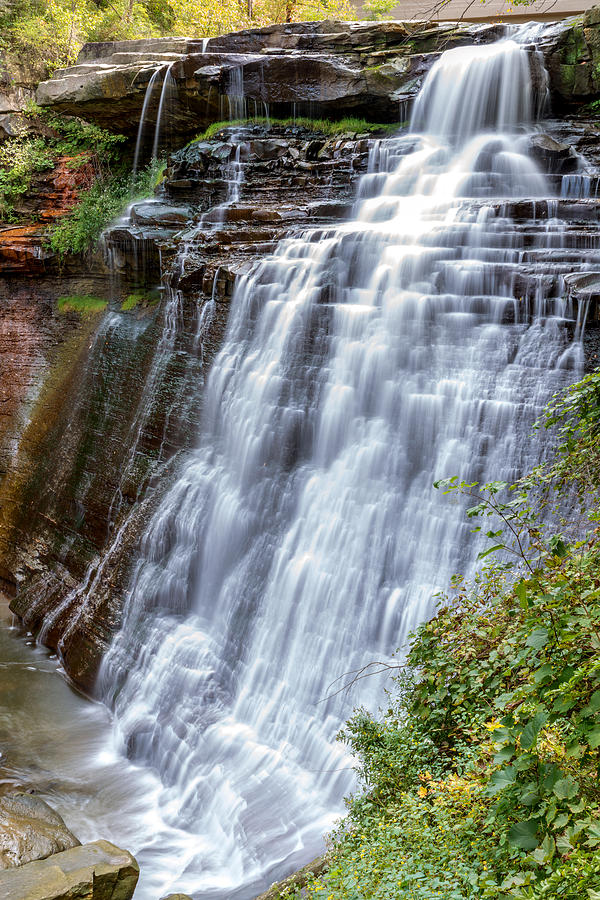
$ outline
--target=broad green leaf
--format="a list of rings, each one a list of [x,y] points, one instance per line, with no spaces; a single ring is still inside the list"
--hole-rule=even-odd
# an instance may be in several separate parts
[[[561,535],[555,535],[550,538],[548,544],[551,551],[555,556],[563,558],[567,555],[567,546],[563,539]]]
[[[511,827],[508,834],[509,842],[515,847],[526,850],[532,850],[536,848],[538,844],[537,836],[538,824],[536,820],[530,819],[525,821],[519,822]]]
[[[514,764],[515,769],[519,772],[523,772],[533,768],[536,768],[539,760],[535,754],[526,753],[519,755]]]
[[[559,852],[563,854],[572,852],[573,846],[569,838],[566,834],[560,834],[556,839],[556,845]]]
[[[573,758],[577,759],[584,755],[586,751],[586,745],[582,743],[575,738],[575,739],[567,744],[566,751],[566,756],[569,758]]]
[[[566,800],[574,798],[576,796],[578,789],[578,784],[571,777],[565,777],[567,778],[560,779],[554,784],[553,791],[558,799]]]
[[[552,708],[554,712],[563,713],[561,712],[566,712],[576,706],[576,702],[572,699],[567,697],[563,697],[556,700],[554,703]]]
[[[522,581],[514,587],[515,594],[519,602],[520,607],[524,609],[528,608],[529,604],[527,597],[527,590],[525,585]]]
[[[586,733],[585,737],[590,748],[595,749],[600,745],[600,727],[597,727]]]
[[[512,744],[507,744],[500,749],[493,757],[494,763],[497,765],[507,762],[514,756],[515,752],[515,746]]]
[[[522,791],[519,797],[520,802],[525,806],[531,807],[539,801],[539,795],[536,784],[530,782]]]
[[[491,777],[487,788],[487,792],[489,795],[493,795],[516,782],[517,774],[516,769],[512,766],[508,766],[494,772]]]
[[[548,677],[552,675],[553,668],[551,664],[548,663],[543,665],[534,672],[534,682],[538,684],[544,680]]]
[[[548,717],[546,712],[544,711],[538,713],[526,724],[521,733],[520,741],[522,749],[530,749],[536,743],[539,732],[546,722]]]
[[[600,709],[600,690],[596,690],[592,695],[589,702],[581,711],[581,716],[588,717],[596,714]]]
[[[547,629],[538,625],[528,637],[526,641],[526,645],[534,648],[535,649],[542,649],[548,642],[549,637]]]

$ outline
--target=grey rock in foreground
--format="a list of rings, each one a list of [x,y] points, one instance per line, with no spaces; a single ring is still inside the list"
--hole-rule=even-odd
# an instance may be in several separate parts
[[[133,895],[139,875],[139,867],[133,856],[106,841],[101,840],[73,848],[45,859],[31,862],[25,865],[0,872],[0,897],[4,900],[129,900]]]
[[[80,842],[67,827],[61,817],[51,807],[38,797],[23,793],[13,793],[0,798],[0,870],[23,865],[78,846]]]

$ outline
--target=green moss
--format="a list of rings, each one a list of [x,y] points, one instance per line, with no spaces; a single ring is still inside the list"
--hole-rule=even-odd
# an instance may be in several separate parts
[[[570,30],[568,38],[565,43],[562,53],[562,63],[568,65],[576,65],[584,60],[587,53],[587,47],[582,27],[575,27]]]
[[[121,310],[126,312],[140,307],[147,308],[155,306],[160,301],[160,294],[158,290],[149,290],[151,291],[139,292],[135,292],[128,295],[121,305]]]
[[[307,117],[271,118],[257,117],[257,118],[222,121],[213,123],[191,143],[208,140],[213,138],[225,129],[254,125],[258,124],[267,127],[301,127],[330,136],[334,136],[346,133],[382,133],[391,134],[403,127],[403,123],[373,123],[361,118],[349,117],[338,120],[322,119],[312,119]]]
[[[156,189],[161,184],[164,179],[164,175],[166,170],[166,162],[158,162],[157,167],[154,171],[155,176],[154,179],[153,188]]]
[[[107,305],[107,301],[101,299],[90,295],[75,295],[59,298],[57,302],[59,313],[76,312],[82,315],[103,311]]]

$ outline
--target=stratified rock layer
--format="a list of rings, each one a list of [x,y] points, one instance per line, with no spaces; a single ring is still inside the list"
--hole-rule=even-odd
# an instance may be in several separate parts
[[[92,120],[110,129],[136,131],[150,78],[156,69],[170,67],[178,89],[177,102],[166,112],[167,131],[192,136],[214,121],[247,115],[331,117],[358,116],[374,122],[396,122],[406,117],[407,103],[415,96],[426,72],[442,48],[496,40],[502,34],[502,26],[449,24],[432,27],[425,23],[382,22],[378,23],[315,22],[273,26],[234,33],[204,41],[180,39],[117,42],[85,45],[75,66],[58,71],[51,80],[38,86],[37,103]],[[146,115],[148,123],[156,122],[160,93],[157,87],[150,96]],[[115,101],[119,104],[120,115],[115,117]]]
[[[92,120],[108,128],[136,133],[149,82],[156,69],[169,70],[178,87],[177,101],[166,111],[165,124],[169,133],[192,136],[214,121],[251,115],[330,117],[358,116],[373,122],[396,122],[405,119],[427,71],[441,52],[454,46],[495,41],[507,32],[503,25],[446,23],[435,26],[422,22],[320,22],[268,26],[204,40],[176,39],[114,42],[85,45],[75,66],[57,71],[51,80],[39,85],[37,103]],[[536,46],[543,50],[550,77],[550,90],[557,110],[594,100],[600,88],[600,12],[594,7],[581,19],[547,25],[536,37]],[[146,121],[149,126],[157,121],[161,78],[148,99]],[[114,115],[117,102],[120,116]]]

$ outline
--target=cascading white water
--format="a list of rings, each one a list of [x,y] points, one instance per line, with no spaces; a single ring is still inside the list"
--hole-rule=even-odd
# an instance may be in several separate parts
[[[520,44],[512,40],[507,40],[478,48],[467,47],[457,48],[442,56],[433,66],[415,103],[410,130],[464,142],[469,137],[484,131],[513,129],[517,125],[530,125],[543,109],[547,92],[547,79],[540,55],[527,53]],[[532,62],[541,84],[532,89],[531,78]],[[529,85],[528,90],[522,90],[525,83]]]
[[[492,46],[447,51],[432,70],[417,104],[412,135],[382,145],[362,185],[353,223],[289,238],[236,287],[227,336],[205,389],[205,415],[198,449],[162,501],[144,538],[120,632],[101,672],[105,696],[114,709],[117,737],[130,758],[158,770],[164,786],[155,831],[169,835],[169,854],[161,874],[161,891],[181,889],[203,897],[250,897],[274,875],[315,853],[352,780],[351,764],[332,738],[357,701],[376,706],[381,685],[367,680],[358,691],[326,698],[333,679],[401,646],[409,629],[432,612],[432,594],[447,585],[452,572],[470,567],[477,549],[460,510],[432,488],[433,479],[453,474],[470,480],[513,479],[536,462],[541,448],[528,429],[549,396],[578,372],[578,352],[564,353],[568,343],[561,304],[540,280],[536,296],[518,293],[520,265],[533,264],[536,252],[563,246],[565,235],[561,222],[511,221],[513,198],[549,196],[549,187],[526,153],[526,131],[535,112],[529,51],[507,40]],[[183,836],[176,853],[175,829]]]

